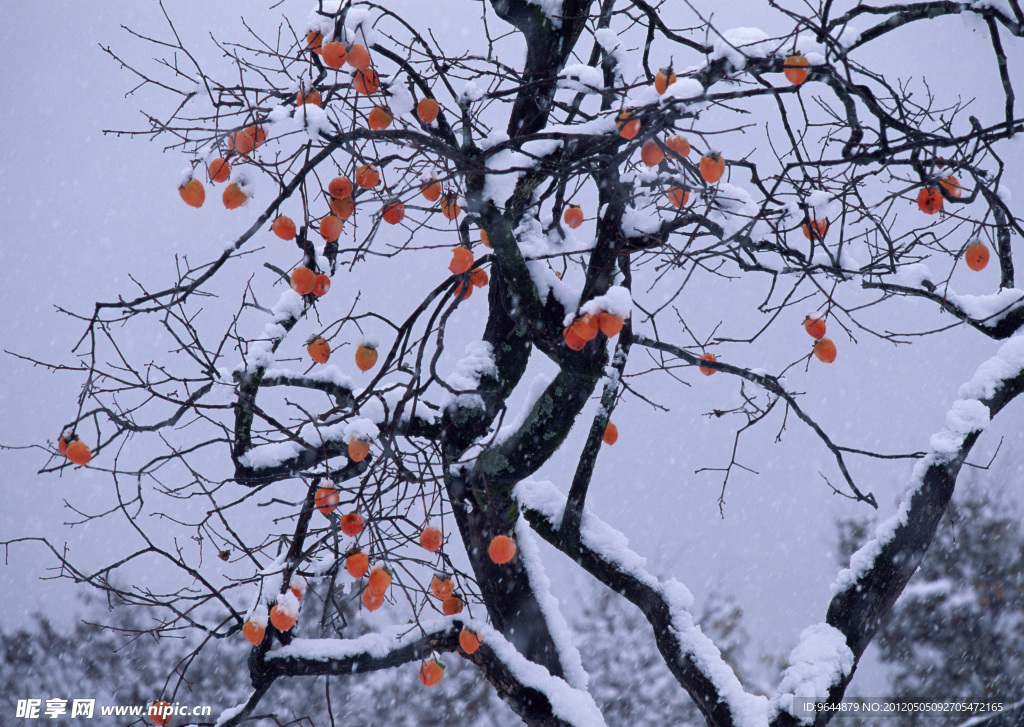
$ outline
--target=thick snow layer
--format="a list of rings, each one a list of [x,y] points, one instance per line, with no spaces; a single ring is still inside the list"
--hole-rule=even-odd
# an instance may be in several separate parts
[[[621,224],[622,232],[627,236],[634,236],[638,233],[643,234],[656,234],[660,229],[662,220],[656,215],[652,215],[649,210],[642,211],[632,206],[627,206],[623,212]]]
[[[724,32],[720,38],[715,41],[712,59],[727,58],[732,66],[736,69],[741,69],[745,67],[747,58],[759,58],[766,57],[774,51],[777,43],[769,43],[767,34],[759,28],[745,27],[739,27]]]
[[[909,490],[903,500],[897,513],[877,527],[873,537],[851,556],[849,567],[841,570],[831,588],[832,596],[855,585],[862,575],[872,567],[883,546],[893,538],[898,528],[907,522],[911,499],[923,483],[924,476],[928,468],[947,461],[958,452],[966,436],[974,432],[983,430],[990,420],[989,408],[980,400],[991,398],[1002,382],[1018,375],[1024,368],[1024,335],[1018,335],[1004,343],[995,355],[980,365],[970,381],[960,387],[958,400],[953,403],[947,415],[945,428],[931,436],[929,443],[932,451],[915,465]]]
[[[585,509],[581,520],[580,535],[583,546],[636,581],[646,586],[659,595],[669,609],[672,630],[679,642],[682,655],[688,655],[711,681],[727,703],[734,716],[736,725],[743,727],[762,727],[767,721],[769,703],[766,697],[747,694],[732,669],[722,658],[719,650],[694,621],[689,609],[693,606],[693,596],[683,584],[673,580],[663,583],[645,569],[646,560],[630,549],[626,537]],[[560,527],[567,497],[549,482],[526,480],[515,486],[513,493],[522,508],[537,512],[544,516],[554,528]]]
[[[793,698],[827,701],[830,687],[850,672],[854,663],[854,656],[843,635],[839,630],[827,624],[821,623],[809,627],[802,632],[799,643],[790,654],[790,664],[785,671],[772,704],[775,709],[787,711],[810,725],[814,720],[815,714],[793,709]]]
[[[516,523],[515,533],[519,556],[522,561],[555,645],[568,684],[576,689],[586,689],[590,677],[583,668],[581,656],[573,641],[573,636],[556,597],[550,592],[550,581],[545,571],[536,536],[526,521],[521,518]]]
[[[504,420],[504,424],[494,438],[495,445],[502,443],[515,434],[523,424],[539,398],[550,384],[553,378],[547,374],[538,374],[531,381],[528,387],[525,401],[513,418]]]
[[[224,710],[219,716],[215,724],[215,727],[220,727],[236,717],[243,711],[249,699],[253,693],[251,693],[249,698],[238,705]]]
[[[1024,300],[1024,291],[1016,288],[1000,290],[996,293],[980,296],[957,294],[947,290],[945,296],[951,303],[961,308],[971,319],[995,326],[1011,311],[1019,308]]]
[[[630,316],[632,305],[632,298],[629,290],[621,286],[612,286],[604,295],[593,298],[581,307],[580,312],[584,314],[596,314],[602,311],[625,318]]]
[[[300,454],[304,448],[296,442],[290,440],[288,441],[265,444],[254,447],[240,457],[239,461],[243,467],[254,469],[263,469],[276,467]]]
[[[705,93],[705,89],[698,81],[688,78],[679,78],[675,83],[668,87],[662,99],[690,99],[702,97]]]
[[[347,442],[358,440],[369,442],[375,440],[379,435],[379,430],[375,423],[367,418],[360,418],[349,422],[345,425],[343,430],[342,439]]]
[[[559,87],[583,93],[600,93],[604,88],[603,73],[601,69],[581,64],[574,64],[566,67],[559,79]]]
[[[471,621],[458,616],[449,617],[431,624],[421,624],[426,632],[439,632],[448,628],[453,620],[458,620],[470,626],[519,682],[544,694],[550,701],[554,714],[572,725],[583,727],[597,727],[606,723],[590,693],[572,687],[564,680],[553,676],[543,667],[525,658],[498,632],[481,622]],[[295,639],[289,644],[267,653],[267,660],[290,658],[318,661],[342,660],[364,655],[379,659],[383,658],[395,650],[418,641],[422,632],[404,625],[398,625],[380,633],[371,633],[352,639]]]
[[[269,613],[266,604],[261,602],[257,601],[246,614],[245,620],[250,621],[265,629],[268,623]]]
[[[283,594],[278,595],[276,601],[276,605],[279,611],[283,614],[293,618],[297,618],[299,613],[300,605],[299,601],[295,594],[290,590],[286,590]]]

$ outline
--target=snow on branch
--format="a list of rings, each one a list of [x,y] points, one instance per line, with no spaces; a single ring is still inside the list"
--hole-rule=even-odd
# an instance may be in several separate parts
[[[422,626],[422,630],[412,629],[407,625],[398,625],[378,633],[372,633],[351,639],[294,639],[287,645],[267,652],[263,661],[255,666],[254,680],[257,685],[285,676],[316,675],[342,676],[390,668],[428,658],[432,652],[455,652],[458,646],[458,636],[464,625],[470,627],[479,637],[481,646],[470,658],[499,692],[522,717],[527,710],[533,723],[563,727],[598,727],[606,723],[591,695],[586,690],[572,687],[565,680],[553,676],[543,667],[528,660],[499,632],[481,622],[449,617]]]
[[[833,587],[833,598],[827,613],[827,623],[842,631],[856,659],[860,657],[876,630],[880,619],[889,611],[917,568],[951,499],[959,470],[981,432],[998,412],[1024,390],[1024,336],[1018,336],[1006,342],[994,356],[979,366],[971,380],[960,388],[959,395],[947,414],[946,427],[930,437],[930,452],[915,465],[909,492],[895,515],[878,526],[873,538],[852,555],[849,567],[841,571]],[[842,694],[851,675],[834,679],[831,689],[832,699]]]
[[[527,480],[517,485],[513,492],[523,514],[538,534],[574,560],[603,583],[624,596],[640,609],[652,624],[656,642],[671,672],[690,695],[711,726],[761,727],[767,724],[768,698],[747,693],[731,667],[724,661],[718,648],[701,630],[690,612],[694,598],[684,585],[673,579],[663,582],[645,569],[645,559],[630,549],[626,537],[584,508],[578,539],[564,538],[560,531],[566,496],[550,483]]]

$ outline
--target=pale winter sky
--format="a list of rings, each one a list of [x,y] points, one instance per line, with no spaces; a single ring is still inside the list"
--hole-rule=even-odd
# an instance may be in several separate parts
[[[120,25],[161,36],[165,31],[156,2],[102,0],[93,3],[21,2],[6,11],[0,50],[3,132],[0,148],[0,264],[3,349],[48,362],[74,365],[73,347],[85,326],[56,312],[55,305],[87,316],[95,299],[109,300],[135,291],[129,275],[153,288],[172,280],[175,254],[201,261],[213,257],[258,215],[260,199],[238,214],[221,209],[216,199],[199,213],[183,206],[175,188],[188,159],[147,140],[102,135],[102,129],[144,129],[140,108],[166,110],[168,100],[147,89],[125,97],[138,81],[101,50],[106,45],[135,62],[151,58],[153,49],[121,30]],[[701,601],[712,589],[737,595],[755,645],[788,650],[804,627],[823,619],[834,574],[834,519],[868,512],[866,507],[832,495],[818,472],[837,477],[827,452],[802,425],[792,419],[781,443],[774,443],[777,423],[748,434],[740,458],[760,475],[738,474],[729,483],[724,519],[718,513],[719,474],[693,471],[727,463],[734,429],[732,420],[704,416],[737,403],[737,382],[719,375],[684,388],[651,378],[640,390],[671,409],[656,413],[634,397],[615,412],[620,441],[601,457],[589,507],[623,532],[657,575],[678,577]],[[959,386],[1000,345],[962,327],[897,348],[867,335],[841,340],[837,363],[796,368],[790,373],[808,411],[842,444],[887,452],[923,450],[931,433],[941,428]],[[118,550],[123,532],[67,523],[80,519],[64,502],[88,513],[109,506],[109,475],[73,468],[59,476],[34,474],[47,462],[43,449],[2,452],[5,505],[0,518],[1,537],[46,535],[83,563],[96,565]],[[76,408],[80,374],[52,373],[6,354],[0,360],[0,444],[25,445],[53,442]],[[960,49],[984,40],[958,20],[930,25],[888,56],[862,60],[908,79],[932,70],[933,93],[978,98],[979,113],[998,85],[994,68]],[[243,39],[240,12],[255,30],[275,31],[281,13],[303,28],[310,3],[290,0],[269,11],[255,2],[170,2],[166,6],[186,40],[212,68],[222,64],[208,38]],[[23,623],[37,609],[62,618],[74,590],[66,584],[39,582],[54,561],[40,546],[21,545],[10,550],[0,572],[0,606],[7,628]],[[1018,402],[1005,411],[982,437],[969,461],[986,463],[1002,437],[1006,494],[1021,499],[1024,414]],[[735,362],[772,371],[803,354],[808,344],[799,309],[756,347],[720,347]],[[710,290],[688,317],[705,336],[721,320],[748,336],[762,324],[742,318],[765,290],[736,287]],[[854,475],[863,488],[877,494],[883,516],[892,512],[909,479],[912,463],[852,459]],[[934,328],[951,322],[926,303],[897,301],[867,318],[900,332]],[[439,38],[470,49],[479,43],[451,13],[439,14],[413,2],[387,2],[416,25],[430,24]],[[751,4],[706,2],[721,29],[756,24],[770,31],[781,26],[777,17],[752,18]],[[566,489],[575,463],[561,456],[539,474]],[[982,278],[954,277],[963,292],[990,293],[998,284],[995,270]],[[413,284],[418,270],[395,260],[388,280]],[[545,546],[543,551],[555,576],[572,574],[571,564]],[[584,417],[567,446],[578,453],[586,432]],[[571,604],[573,575],[554,591]],[[1017,194],[1024,172],[1009,171],[1006,185]],[[1024,170],[1018,145],[1007,160],[1010,170]]]

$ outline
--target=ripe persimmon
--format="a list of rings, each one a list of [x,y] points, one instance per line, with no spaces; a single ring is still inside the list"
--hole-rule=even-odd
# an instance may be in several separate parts
[[[829,222],[827,218],[815,218],[812,213],[809,218],[810,220],[810,228],[806,222],[802,225],[803,235],[810,240],[813,228],[814,240],[823,240],[827,232]]]
[[[365,459],[369,453],[369,443],[359,439],[353,439],[349,442],[348,449],[348,457],[354,462],[359,462]]]
[[[619,113],[616,123],[620,137],[627,140],[632,140],[639,134],[641,126],[641,121],[636,118],[632,118],[632,111],[627,110]]]
[[[480,229],[480,238],[481,242],[484,246],[489,249],[493,249],[491,244],[489,240],[489,236],[485,229]]]
[[[927,214],[932,215],[937,213],[943,208],[943,199],[941,193],[935,188],[927,187],[920,190],[917,197],[917,203],[921,211]]]
[[[316,336],[307,346],[307,351],[310,357],[316,362],[322,364],[326,364],[329,359],[331,350],[328,342],[321,336]]]
[[[602,311],[598,314],[598,322],[601,332],[610,338],[616,336],[621,330],[624,324],[624,320],[623,316]]]
[[[602,440],[605,444],[614,445],[617,441],[618,434],[617,427],[613,422],[609,421],[607,424],[602,436]]]
[[[352,182],[345,176],[339,176],[332,179],[328,185],[328,192],[329,196],[335,199],[341,199],[351,197],[353,189]]]
[[[419,119],[425,124],[430,124],[439,116],[439,104],[434,98],[424,98],[418,102],[416,112]]]
[[[385,597],[383,593],[376,593],[372,592],[368,589],[364,589],[361,596],[362,602],[367,611],[372,612],[376,611],[383,605]]]
[[[308,583],[303,576],[297,574],[293,575],[289,583],[289,591],[301,602],[305,595],[308,587]]]
[[[429,552],[435,552],[441,547],[443,539],[441,531],[437,527],[428,526],[423,529],[419,536],[419,541],[422,547]]]
[[[442,573],[438,573],[433,576],[429,586],[432,594],[438,599],[443,601],[454,593],[455,583],[448,575]]]
[[[581,226],[584,220],[584,215],[582,210],[579,205],[571,204],[566,207],[566,208],[563,214],[563,220],[568,227],[575,229]]]
[[[574,351],[580,351],[586,346],[587,340],[583,339],[575,330],[571,325],[563,330],[563,338],[567,346]]]
[[[320,297],[324,296],[330,290],[331,284],[330,277],[322,273],[316,275],[314,287],[312,292],[315,296]]]
[[[660,69],[655,76],[654,83],[655,88],[659,94],[664,94],[669,86],[673,85],[678,78],[670,65],[669,67]]]
[[[453,290],[453,296],[459,302],[467,300],[473,294],[473,287],[471,283],[466,281],[460,281],[455,286]]]
[[[449,270],[455,274],[463,274],[471,268],[473,261],[473,254],[469,249],[462,247],[458,247],[453,250],[452,260],[449,265]]]
[[[357,168],[355,178],[356,184],[363,189],[371,189],[377,186],[380,180],[379,170],[373,165],[364,164]]]
[[[474,287],[481,288],[486,286],[490,280],[487,272],[481,268],[477,267],[472,269],[470,273],[470,282]]]
[[[212,183],[220,183],[225,182],[229,178],[231,169],[230,165],[225,159],[218,157],[210,162],[207,168],[209,178]]]
[[[823,338],[826,332],[826,323],[824,319],[812,316],[807,316],[803,324],[806,331],[812,338],[817,339]]]
[[[270,621],[278,631],[287,632],[294,626],[297,621],[297,614],[288,609],[283,607],[280,603],[276,603],[270,610]]]
[[[654,167],[660,164],[664,159],[664,153],[658,143],[652,139],[645,142],[641,148],[641,159],[644,164],[649,167]]]
[[[676,209],[680,209],[687,204],[689,196],[689,191],[676,186],[672,186],[666,194],[669,203]]]
[[[227,140],[228,148],[242,155],[247,155],[266,141],[266,131],[262,126],[256,125],[252,125],[236,131],[229,135]]]
[[[343,223],[341,219],[333,215],[326,215],[321,221],[319,227],[319,232],[324,239],[330,242],[336,241],[341,235],[343,228]]]
[[[178,187],[180,197],[186,204],[195,208],[201,208],[205,200],[205,190],[203,184],[197,179],[191,178]]]
[[[389,571],[384,566],[378,566],[371,571],[366,584],[366,590],[372,593],[380,595],[385,594],[391,583],[392,577]]]
[[[316,281],[316,274],[310,269],[303,266],[298,266],[292,271],[290,279],[291,286],[293,290],[301,295],[306,295],[312,292]]]
[[[333,487],[321,487],[316,490],[314,503],[317,508],[325,517],[330,516],[338,506],[340,499],[339,494],[337,489]]]
[[[432,178],[422,183],[421,188],[421,193],[425,199],[432,202],[437,201],[441,193],[441,186],[439,181],[435,178]]]
[[[309,30],[306,36],[307,46],[310,51],[317,54],[322,54],[323,39],[323,35],[319,32],[315,30]]]
[[[284,240],[291,240],[295,238],[296,234],[296,226],[293,220],[285,215],[280,215],[272,222],[271,229],[275,235]]]
[[[800,53],[796,53],[786,58],[784,64],[784,75],[792,84],[798,86],[805,82],[808,77],[809,73],[808,69],[809,63],[808,59]]]
[[[169,708],[171,707],[170,703],[165,701],[158,701],[153,703],[149,706],[148,713],[149,718],[152,723],[158,727],[164,727],[169,724],[171,717]],[[164,712],[165,708],[168,710],[166,714]]]
[[[350,195],[342,198],[329,200],[329,207],[333,215],[337,217],[341,220],[346,220],[350,218],[354,212],[354,200]]]
[[[368,343],[362,343],[357,348],[355,354],[355,362],[358,368],[363,372],[367,371],[373,367],[377,361],[378,357],[378,352],[375,346]]]
[[[366,553],[361,551],[350,554],[346,557],[345,564],[346,571],[354,578],[359,578],[366,574],[369,568],[369,559]]]
[[[979,242],[975,242],[967,247],[964,254],[965,261],[969,269],[976,272],[984,269],[988,264],[990,257],[990,252],[987,246]]]
[[[383,130],[389,127],[393,119],[392,115],[382,107],[376,106],[367,114],[367,121],[368,127],[372,130]]]
[[[458,195],[453,192],[448,192],[443,195],[440,202],[440,208],[444,217],[449,220],[455,220],[461,212],[461,208],[458,203]]]
[[[315,89],[312,89],[307,92],[299,91],[296,95],[296,105],[299,106],[309,104],[320,108],[322,104],[322,97],[319,91]]]
[[[259,645],[263,640],[265,636],[265,627],[251,620],[250,621],[246,621],[242,628],[242,632],[247,641],[254,645]]]
[[[585,314],[574,321],[571,327],[579,337],[588,342],[597,336],[599,329],[599,324],[598,317],[592,314]]]
[[[677,154],[682,158],[686,158],[689,154],[691,150],[688,140],[684,137],[676,135],[667,138],[665,144],[668,148]]]
[[[357,537],[362,531],[365,524],[365,519],[359,514],[355,512],[350,512],[341,517],[339,523],[339,527],[344,534],[350,537]]]
[[[419,678],[422,684],[427,687],[431,687],[437,685],[442,679],[444,675],[444,667],[433,658],[422,663],[419,672]]]
[[[334,70],[338,70],[342,68],[346,62],[347,58],[347,51],[343,43],[335,41],[324,44],[321,54],[325,65]]]
[[[497,535],[491,540],[488,550],[488,554],[491,560],[496,564],[505,564],[511,561],[515,557],[517,549],[515,541],[511,538],[505,535]]]
[[[371,63],[371,59],[367,49],[364,45],[358,43],[354,43],[348,48],[347,55],[347,61],[350,66],[361,71],[367,71],[370,67]]]
[[[247,203],[248,195],[238,183],[231,183],[226,186],[222,194],[222,201],[225,207],[230,210],[239,208]]]
[[[66,456],[66,453],[69,442],[69,439],[62,435],[58,438],[58,453],[62,456]],[[70,441],[78,440],[76,439],[78,438],[73,436]]]
[[[65,453],[66,458],[74,464],[81,466],[85,466],[91,461],[92,455],[90,448],[83,442],[77,438],[68,444]]]
[[[459,614],[464,610],[464,601],[457,595],[454,594],[443,600],[442,605],[442,611],[443,615],[448,616]]]
[[[471,655],[477,651],[480,645],[480,640],[478,635],[474,632],[465,627],[460,631],[459,640],[460,646],[466,655]]]
[[[725,161],[721,154],[716,151],[712,151],[702,157],[699,163],[699,172],[704,181],[709,184],[713,184],[721,179],[724,174],[725,168]]]
[[[372,69],[365,71],[357,71],[353,73],[352,80],[352,87],[360,94],[369,96],[375,94],[379,90],[380,86],[379,75]]]
[[[699,365],[700,372],[706,376],[710,376],[716,373],[716,369]],[[713,362],[717,361],[717,357],[711,353],[704,353],[699,357],[701,360]]]
[[[961,198],[962,192],[960,183],[957,177],[953,176],[950,176],[943,179],[939,180],[939,185],[946,190],[950,197],[957,199]]]
[[[822,338],[816,341],[813,347],[813,352],[816,358],[825,363],[832,363],[836,358],[837,352],[835,344],[829,338]]]
[[[399,201],[396,200],[386,203],[382,210],[382,217],[385,222],[392,225],[397,225],[404,219],[405,213],[404,205]]]

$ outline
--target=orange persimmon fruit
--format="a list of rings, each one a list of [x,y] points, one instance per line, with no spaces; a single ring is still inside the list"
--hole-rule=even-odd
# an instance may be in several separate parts
[[[332,179],[328,185],[328,192],[329,196],[335,199],[341,199],[351,197],[353,189],[352,182],[345,176],[339,176]]]
[[[616,443],[618,436],[617,426],[612,422],[609,421],[602,436],[602,440],[605,444],[612,445]]]
[[[671,66],[660,69],[655,76],[654,83],[655,88],[659,94],[664,94],[669,86],[673,85],[676,81],[677,77]]]
[[[461,212],[461,208],[458,203],[458,195],[453,192],[448,192],[441,197],[440,206],[441,212],[446,219],[451,220],[455,220]]]
[[[987,246],[979,242],[977,242],[968,246],[964,254],[965,261],[969,269],[977,272],[983,270],[988,264],[990,257],[990,252]]]
[[[350,195],[342,198],[329,200],[329,207],[333,215],[337,217],[341,220],[346,220],[350,218],[354,212],[354,200]]]
[[[74,464],[81,466],[85,466],[91,461],[92,453],[89,447],[80,440],[76,439],[68,444],[65,453],[66,458]]]
[[[375,346],[365,343],[361,343],[357,348],[355,354],[355,362],[358,368],[363,372],[367,371],[373,367],[377,361],[378,357],[378,353]]]
[[[666,194],[669,203],[676,209],[680,209],[687,204],[689,196],[689,191],[676,186],[672,186]]]
[[[386,110],[380,106],[376,106],[367,114],[367,121],[368,127],[372,130],[383,130],[388,128],[393,120],[393,116]]]
[[[700,372],[706,376],[710,376],[716,373],[716,369],[699,365]],[[701,360],[713,362],[717,361],[717,357],[711,353],[704,353],[699,358]]]
[[[931,215],[938,213],[943,208],[943,199],[941,193],[935,188],[927,187],[920,190],[917,197],[917,203],[920,210],[925,213]]]
[[[380,86],[379,75],[372,69],[365,71],[357,71],[353,73],[352,80],[352,87],[360,94],[369,96],[375,94],[379,90]]]
[[[246,204],[249,197],[239,184],[235,183],[231,183],[226,186],[222,194],[222,200],[224,207],[230,210],[239,208]]]
[[[689,154],[691,150],[688,140],[684,137],[677,135],[666,138],[665,144],[668,148],[677,154],[682,158],[686,158]]]
[[[340,70],[346,62],[347,58],[347,52],[343,43],[335,41],[327,43],[323,46],[321,54],[325,65],[334,70]]]
[[[310,51],[317,54],[322,54],[323,39],[323,35],[319,32],[315,30],[309,30],[306,36],[307,46]]]
[[[354,462],[359,462],[365,459],[369,453],[369,443],[363,440],[357,439],[353,439],[349,442],[348,449],[348,457]]]
[[[702,157],[699,162],[699,171],[702,178],[707,184],[713,184],[720,180],[724,174],[726,164],[724,159],[720,153],[716,151],[712,151]]]
[[[478,635],[474,632],[465,627],[460,631],[459,640],[460,646],[466,655],[471,655],[477,651],[481,643]]]
[[[491,540],[488,550],[488,554],[493,563],[501,565],[508,563],[515,557],[517,549],[515,541],[511,538],[505,535],[497,535]]]
[[[803,324],[806,331],[812,338],[817,339],[823,338],[826,332],[826,323],[824,319],[812,316],[807,316]]]
[[[422,183],[421,188],[421,193],[424,198],[431,202],[437,201],[441,194],[441,186],[439,181],[436,178],[432,178]]]
[[[418,117],[423,123],[428,124],[432,123],[439,115],[439,105],[437,101],[431,98],[424,98],[418,102],[416,112]]]
[[[280,215],[272,222],[271,229],[275,235],[284,240],[291,240],[295,238],[296,234],[296,225],[292,219],[284,215]]]
[[[333,487],[321,487],[316,490],[314,502],[317,509],[326,517],[331,515],[338,506],[340,498],[337,489]]]
[[[295,624],[298,616],[287,611],[279,604],[275,604],[270,611],[270,621],[278,631],[285,632],[289,631]]]
[[[350,66],[361,71],[367,71],[370,67],[371,63],[371,59],[367,49],[364,45],[358,43],[354,43],[348,48],[347,55],[347,61]]]
[[[437,685],[442,679],[444,675],[444,667],[434,659],[429,659],[421,664],[419,672],[419,678],[422,684],[427,687],[431,687]]]
[[[563,220],[568,227],[575,229],[581,226],[584,220],[584,215],[582,210],[579,205],[571,204],[566,207],[563,216]]]
[[[307,351],[310,357],[316,362],[322,364],[326,364],[329,359],[331,351],[329,343],[321,336],[317,336],[307,344]]]
[[[813,351],[814,356],[824,363],[832,363],[836,358],[837,352],[835,344],[828,338],[821,338],[814,343]]]
[[[333,215],[326,215],[321,221],[319,227],[319,232],[324,239],[330,242],[336,241],[341,235],[343,228],[343,221],[339,218]]]
[[[455,584],[453,580],[445,574],[441,573],[436,573],[432,578],[429,586],[432,594],[438,599],[443,601],[454,593]]]
[[[225,159],[218,157],[210,162],[207,168],[209,178],[212,183],[220,183],[225,182],[229,178],[231,169],[230,165]]]
[[[440,530],[436,527],[428,526],[423,529],[419,536],[419,542],[422,547],[429,552],[435,552],[441,548],[443,536]]]
[[[403,221],[405,214],[405,207],[400,201],[394,200],[386,204],[382,209],[382,217],[385,222],[392,225],[397,225]]]
[[[357,537],[362,531],[365,524],[365,519],[359,514],[355,512],[350,512],[341,517],[339,523],[339,527],[344,534],[350,537]]]
[[[259,645],[263,640],[265,636],[265,627],[251,620],[244,623],[242,630],[243,635],[247,641],[254,645]]]
[[[455,274],[462,274],[470,270],[473,262],[473,254],[469,249],[462,247],[458,247],[453,250],[452,259],[449,265],[449,270]]]
[[[641,159],[644,164],[649,167],[654,167],[661,163],[664,159],[664,153],[658,143],[652,139],[645,142],[641,148]]]
[[[442,611],[443,615],[448,616],[459,614],[464,610],[464,601],[457,595],[454,594],[443,600],[442,605]]]
[[[180,198],[188,205],[195,208],[201,208],[205,200],[205,190],[203,184],[197,179],[191,178],[178,187]]]
[[[330,290],[331,284],[330,277],[322,273],[316,275],[314,287],[312,293],[317,297],[322,297]]]
[[[784,75],[792,84],[798,86],[805,82],[809,74],[808,68],[809,62],[805,56],[799,53],[796,53],[786,58],[784,64]]]
[[[390,572],[382,566],[378,566],[371,571],[366,584],[366,590],[374,594],[381,595],[385,594],[391,583],[392,579]]]
[[[369,559],[366,553],[359,551],[347,556],[345,562],[346,571],[354,578],[359,578],[366,574],[369,568]]]
[[[601,332],[610,338],[616,336],[621,330],[624,324],[624,320],[623,316],[602,311],[598,314],[598,324]]]
[[[301,295],[306,295],[312,292],[316,281],[316,274],[311,270],[304,266],[298,266],[292,271],[290,281],[292,289]]]
[[[632,111],[623,111],[618,115],[616,123],[620,137],[627,140],[632,140],[639,134],[641,126],[641,121],[636,118],[632,118]]]
[[[377,186],[380,180],[379,170],[373,165],[364,164],[357,168],[355,176],[356,184],[363,189],[371,189]]]

